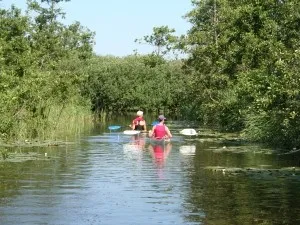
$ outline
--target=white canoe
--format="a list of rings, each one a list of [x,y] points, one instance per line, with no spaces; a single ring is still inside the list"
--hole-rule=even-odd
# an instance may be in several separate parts
[[[195,129],[184,129],[180,131],[180,134],[184,135],[193,136],[198,134]]]
[[[150,143],[155,144],[160,144],[169,143],[171,140],[169,138],[165,138],[161,139],[150,138],[149,141],[150,139]]]
[[[128,135],[135,135],[140,133],[140,131],[136,130],[126,130],[122,133]]]

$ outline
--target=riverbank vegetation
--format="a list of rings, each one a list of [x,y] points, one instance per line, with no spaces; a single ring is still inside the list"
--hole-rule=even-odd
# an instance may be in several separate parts
[[[0,59],[1,75],[0,86],[0,129],[1,139],[47,138],[54,137],[63,129],[67,131],[70,123],[69,119],[73,120],[84,115],[89,115],[90,100],[81,95],[81,84],[87,75],[84,68],[86,61],[93,56],[92,47],[94,33],[76,23],[67,26],[58,21],[64,16],[62,10],[56,7],[55,1],[48,1],[52,4],[39,4],[34,1],[28,1],[28,11],[25,15],[18,7],[13,6],[9,9],[0,9]]]
[[[262,142],[277,146],[300,148],[299,88],[300,82],[299,70],[300,48],[299,50],[300,8],[298,1],[251,1],[209,0],[199,1],[193,0],[193,9],[184,16],[192,26],[185,36],[176,37],[174,29],[164,26],[153,28],[153,33],[135,41],[149,44],[154,47],[153,53],[142,55],[137,52],[126,57],[98,56],[93,51],[94,38],[95,34],[78,22],[68,25],[63,24],[64,13],[58,6],[63,0],[37,2],[29,0],[26,14],[13,5],[10,9],[0,9],[0,89],[0,133],[2,139],[14,139],[37,138],[44,139],[60,137],[62,131],[73,132],[92,120],[92,115],[105,115],[111,112],[120,113],[141,109],[147,112],[167,112],[181,119],[195,120],[206,126],[213,126],[222,131],[237,131],[242,133],[247,140]],[[173,52],[173,58],[166,57]],[[74,124],[75,128],[70,129],[70,124]]]
[[[186,66],[191,69],[196,83],[191,89],[200,91],[195,92],[193,105],[198,109],[199,118],[204,118],[206,122],[214,121],[225,130],[242,130],[247,139],[255,141],[265,142],[276,146],[295,147],[300,147],[299,130],[299,99],[300,69],[299,64],[300,6],[298,1],[240,1],[218,0],[207,0],[203,1],[193,1],[194,9],[185,16],[193,25],[184,39],[186,48],[189,54]]]

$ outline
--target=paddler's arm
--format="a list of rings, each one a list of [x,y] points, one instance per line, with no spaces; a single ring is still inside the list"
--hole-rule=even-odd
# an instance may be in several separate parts
[[[149,137],[152,138],[154,134],[155,125],[154,127],[153,125],[152,130],[149,130]]]
[[[135,130],[135,124],[133,120],[131,126],[132,130]]]
[[[165,130],[166,128],[166,132],[168,136],[168,138],[172,138],[172,135],[168,127],[166,125]]]

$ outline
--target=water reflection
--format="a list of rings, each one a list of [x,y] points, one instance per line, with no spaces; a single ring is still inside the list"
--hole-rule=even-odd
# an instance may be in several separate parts
[[[169,142],[161,142],[163,143],[157,142],[159,143],[150,143],[149,146],[149,150],[154,160],[154,162],[158,169],[159,168],[163,168],[170,153],[172,148],[172,144]]]
[[[195,155],[196,151],[196,146],[194,145],[184,145],[180,146],[180,150],[179,148],[181,154],[186,155]]]
[[[132,135],[130,138],[129,143],[127,143],[123,144],[123,151],[125,155],[129,158],[134,159],[141,159],[143,154],[143,150],[145,149],[146,140],[146,136],[142,134],[138,134],[136,135]]]
[[[107,133],[107,125],[104,129],[84,138],[73,145],[62,147],[28,149],[28,152],[34,152],[43,157],[47,153],[47,160],[31,159],[20,163],[4,161],[0,163],[0,225],[39,224],[79,224],[83,225],[98,224],[126,224],[130,225],[157,224],[195,225],[200,224],[224,225],[231,224],[300,224],[300,170],[298,166],[300,153],[279,154],[254,146],[231,145],[227,143],[224,150],[224,143],[205,139],[184,139],[174,130],[174,137],[171,143],[153,143],[145,136],[125,136],[121,132]],[[292,169],[283,170],[282,167],[296,167]],[[226,168],[225,173],[217,168]],[[29,154],[23,149],[22,154]]]

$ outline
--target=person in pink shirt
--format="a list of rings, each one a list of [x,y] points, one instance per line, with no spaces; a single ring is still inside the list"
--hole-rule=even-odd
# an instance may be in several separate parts
[[[158,121],[159,123],[157,125],[153,126],[152,130],[149,133],[149,137],[150,137],[156,140],[167,140],[171,138],[172,136],[172,135],[169,129],[164,123],[166,119],[163,114],[158,117]]]

